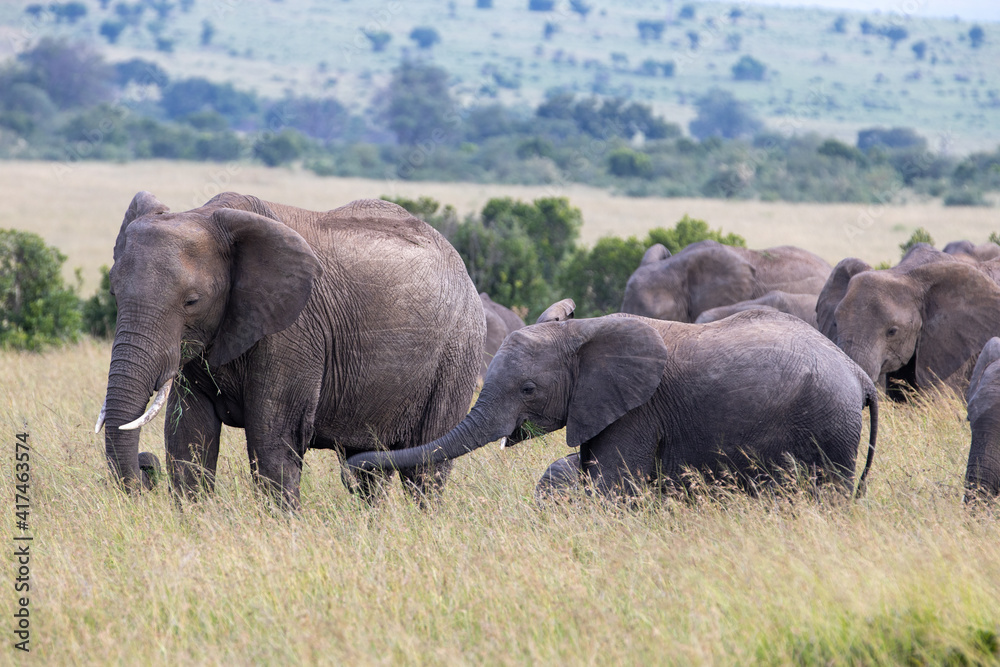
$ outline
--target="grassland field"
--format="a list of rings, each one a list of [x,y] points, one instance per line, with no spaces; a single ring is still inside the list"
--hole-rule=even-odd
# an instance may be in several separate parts
[[[796,203],[677,198],[634,198],[615,196],[608,191],[576,184],[529,186],[325,178],[304,170],[276,169],[240,163],[223,164],[150,161],[121,164],[0,161],[0,227],[34,231],[67,254],[66,277],[82,267],[85,295],[94,292],[99,280],[99,266],[112,263],[112,250],[125,210],[136,192],[148,189],[175,212],[197,207],[221,191],[230,190],[316,210],[332,209],[356,198],[387,195],[413,197],[425,195],[456,207],[460,215],[478,212],[490,197],[508,196],[528,201],[537,197],[564,196],[583,211],[582,243],[590,245],[603,235],[642,236],[652,227],[673,225],[685,214],[706,220],[711,227],[741,234],[754,249],[784,244],[798,245],[819,254],[832,264],[850,255],[874,264],[899,260],[899,247],[919,226],[928,230],[940,246],[951,240],[966,238],[980,244],[994,231],[1000,232],[1000,207],[943,207],[939,200],[914,201],[897,205]]]
[[[14,434],[25,427],[31,432],[31,662],[39,664],[638,664],[697,665],[1000,664],[1000,506],[970,512],[960,501],[970,438],[964,403],[952,394],[881,406],[878,448],[867,495],[857,503],[795,490],[754,499],[720,488],[691,502],[649,496],[631,510],[583,497],[566,506],[538,507],[532,497],[535,481],[549,463],[568,452],[561,432],[502,451],[491,445],[459,460],[441,500],[424,512],[395,483],[378,507],[362,506],[344,490],[332,452],[310,452],[306,458],[300,515],[282,516],[253,493],[242,431],[224,429],[216,496],[177,510],[163,485],[132,500],[107,483],[103,437],[92,432],[106,382],[111,345],[88,339],[44,354],[0,352],[0,497],[6,499],[6,554],[14,549]],[[490,196],[564,194],[583,211],[586,243],[606,233],[637,234],[689,214],[745,236],[752,248],[784,243],[803,245],[832,261],[854,254],[870,262],[898,259],[898,243],[922,225],[940,242],[964,236],[979,241],[999,227],[994,209],[944,209],[934,202],[882,208],[861,234],[849,239],[844,231],[867,207],[621,198],[575,186],[553,194],[537,188],[323,179],[305,173],[243,166],[224,187],[311,208],[332,208],[359,196],[426,194],[471,212]],[[168,163],[82,164],[60,172],[50,163],[2,163],[0,167],[0,226],[35,230],[63,249],[95,287],[97,266],[108,262],[123,212],[135,191],[148,188],[176,211],[207,200],[219,166]],[[11,648],[15,596],[10,579],[1,598],[6,622],[0,665],[27,662]],[[140,449],[162,454],[162,416],[142,431]]]

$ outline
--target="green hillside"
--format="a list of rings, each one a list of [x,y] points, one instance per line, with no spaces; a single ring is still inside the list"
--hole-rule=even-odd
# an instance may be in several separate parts
[[[291,90],[300,95],[333,95],[353,111],[362,112],[402,57],[421,55],[450,71],[455,90],[466,103],[496,98],[506,104],[533,108],[553,86],[581,93],[599,93],[645,102],[684,127],[693,115],[692,100],[713,85],[725,87],[752,106],[773,128],[794,131],[814,130],[853,142],[858,128],[875,125],[912,127],[929,139],[932,147],[963,153],[1000,144],[1000,71],[1000,28],[984,23],[982,41],[975,47],[969,35],[974,24],[954,20],[715,3],[690,3],[694,18],[681,18],[685,3],[647,0],[574,3],[592,8],[584,19],[566,2],[554,2],[554,11],[528,11],[528,0],[495,0],[491,9],[477,9],[477,0],[387,2],[292,0],[265,2],[186,0],[179,2],[104,2],[85,0],[86,14],[72,24],[45,11],[36,17],[24,11],[34,3],[15,1],[0,5],[0,22],[6,54],[24,47],[32,37],[53,34],[81,37],[102,45],[109,61],[139,57],[158,61],[172,77],[201,75],[274,97]],[[745,55],[765,65],[763,80],[735,81],[732,68]],[[420,25],[435,28],[441,40],[429,49],[420,49],[410,35]],[[103,23],[126,23],[113,47],[101,33]],[[366,33],[391,36],[382,52],[374,52]],[[674,63],[673,77],[665,77],[661,63]],[[210,25],[207,45],[202,44],[206,22]],[[640,39],[639,23],[644,21],[646,40]],[[862,21],[869,22],[869,34],[862,34]],[[843,16],[840,33],[833,26]]]

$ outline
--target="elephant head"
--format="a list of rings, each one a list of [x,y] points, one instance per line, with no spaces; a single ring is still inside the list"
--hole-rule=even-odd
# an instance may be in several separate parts
[[[890,270],[860,272],[849,279],[843,297],[834,309],[837,343],[877,384],[883,376],[901,373],[917,388],[929,387],[940,380],[958,389],[968,376],[974,359],[989,338],[1000,331],[1000,288],[986,275],[974,267],[958,261],[927,261],[908,265],[902,263]]]
[[[114,264],[110,272],[111,290],[117,301],[118,315],[105,401],[95,430],[106,424],[106,458],[114,476],[130,489],[151,485],[146,472],[140,468],[138,450],[139,429],[162,407],[183,363],[206,352],[209,365],[216,368],[233,361],[266,335],[280,331],[296,320],[309,298],[314,281],[322,274],[321,265],[305,239],[285,225],[261,200],[226,192],[198,209],[174,214],[147,191],[136,194],[126,213],[114,249]],[[146,403],[153,392],[157,397],[145,413]]]
[[[756,269],[741,255],[731,248],[713,241],[702,241],[688,246],[678,254],[654,261],[643,261],[627,282],[621,312],[654,318],[691,323],[701,312],[715,307],[739,302],[760,296],[756,291]],[[646,252],[648,258],[655,246]]]
[[[531,325],[510,335],[498,352],[488,371],[481,394],[472,410],[460,424],[439,439],[417,448],[357,454],[348,461],[351,467],[368,472],[378,469],[407,469],[423,463],[438,462],[455,458],[491,442],[502,439],[502,446],[565,427],[567,444],[575,448],[588,441],[631,410],[649,401],[659,385],[667,360],[667,349],[659,333],[639,318],[610,316],[602,318],[571,320]]]

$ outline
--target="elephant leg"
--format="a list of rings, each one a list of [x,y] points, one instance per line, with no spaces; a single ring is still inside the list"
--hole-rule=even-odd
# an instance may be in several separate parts
[[[221,422],[210,399],[196,389],[185,392],[179,388],[170,392],[168,400],[164,430],[167,464],[173,492],[192,500],[201,492],[213,493],[219,449]]]
[[[627,500],[640,494],[656,476],[657,468],[656,464],[657,440],[655,433],[648,433],[639,420],[623,418],[602,431],[597,437],[582,446],[580,452],[580,463],[583,473],[589,476],[594,487],[605,497],[618,500]]]
[[[535,491],[535,498],[539,501],[564,497],[567,493],[580,488],[582,479],[582,472],[579,453],[574,453],[552,463],[538,481]]]

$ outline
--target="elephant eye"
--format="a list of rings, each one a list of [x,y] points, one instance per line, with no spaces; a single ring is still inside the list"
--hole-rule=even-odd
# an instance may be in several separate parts
[[[888,337],[892,337],[895,336],[898,332],[898,327],[894,326],[888,329],[887,334]]]
[[[188,298],[185,302],[185,307],[191,307],[198,303],[200,297],[194,296]]]
[[[522,385],[521,391],[523,395],[528,396],[532,395],[535,391],[536,387],[535,384],[529,381]]]

